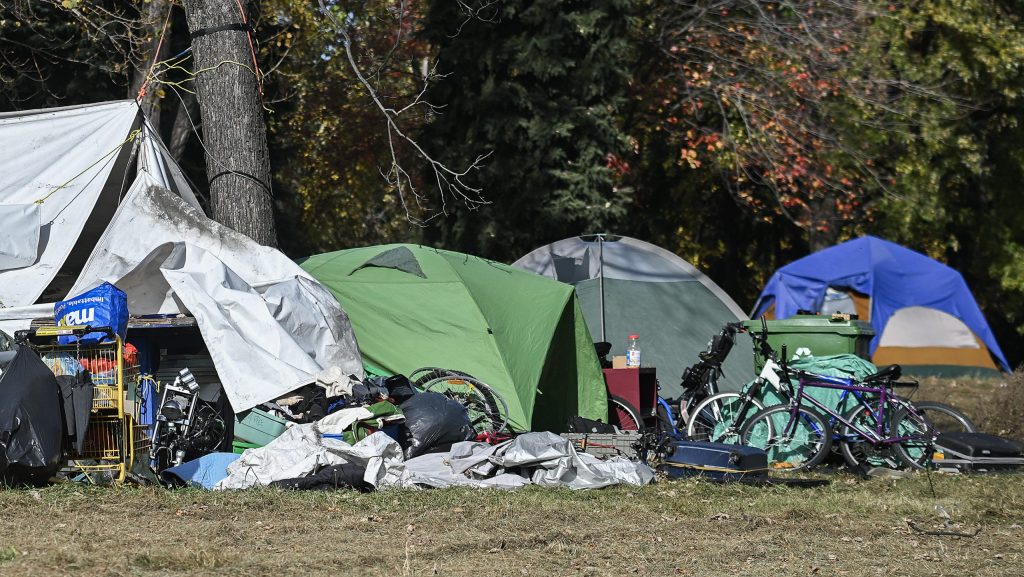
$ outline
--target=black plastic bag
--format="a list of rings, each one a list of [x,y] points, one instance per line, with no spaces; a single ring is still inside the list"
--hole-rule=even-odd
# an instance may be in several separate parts
[[[27,484],[42,485],[61,467],[65,429],[63,414],[63,398],[54,375],[29,347],[21,346],[0,374],[0,479],[5,483],[15,485]]]
[[[387,389],[390,397],[395,405],[400,405],[406,401],[418,392],[406,376],[400,374],[389,377],[384,381],[384,385]]]
[[[473,428],[466,408],[456,401],[436,392],[424,392],[413,395],[399,407],[405,416],[405,426],[409,434],[405,449],[406,459],[427,453],[448,450],[453,443],[474,439],[476,434]]]
[[[612,425],[578,416],[572,416],[567,420],[566,432],[571,433],[592,433],[613,434],[617,432],[616,428]]]

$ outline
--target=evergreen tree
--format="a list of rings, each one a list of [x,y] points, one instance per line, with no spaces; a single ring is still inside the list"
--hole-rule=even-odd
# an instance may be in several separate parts
[[[481,21],[460,17],[461,3],[435,0],[430,3],[423,35],[438,50],[440,72],[453,72],[430,90],[427,101],[445,104],[424,130],[423,142],[451,164],[469,163],[480,153],[492,153],[476,177],[490,203],[476,210],[457,208],[426,234],[427,240],[472,253],[510,260],[541,243],[574,234],[604,231],[623,219],[630,192],[619,185],[619,177],[629,167],[620,159],[628,145],[618,120],[629,78],[629,33],[632,0],[511,0],[494,5],[494,15]]]

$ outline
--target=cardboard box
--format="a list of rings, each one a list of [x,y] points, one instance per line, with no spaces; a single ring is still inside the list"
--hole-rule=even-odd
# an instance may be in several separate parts
[[[625,356],[613,356],[612,361],[612,368],[617,369],[627,368],[626,359],[628,358]]]

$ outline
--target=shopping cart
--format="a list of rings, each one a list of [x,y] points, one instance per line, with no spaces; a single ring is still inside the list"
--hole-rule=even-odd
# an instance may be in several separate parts
[[[40,327],[15,333],[17,341],[32,348],[56,376],[72,376],[93,387],[93,393],[89,423],[81,450],[68,449],[65,456],[67,465],[61,470],[71,477],[94,483],[110,482],[119,483],[125,481],[136,462],[148,463],[149,442],[146,427],[138,424],[142,398],[139,392],[139,368],[137,356],[133,349],[127,352],[121,338],[109,327],[73,326],[51,327]],[[91,333],[103,334],[102,342],[81,342],[81,337]],[[75,336],[76,342],[60,345],[58,337]]]

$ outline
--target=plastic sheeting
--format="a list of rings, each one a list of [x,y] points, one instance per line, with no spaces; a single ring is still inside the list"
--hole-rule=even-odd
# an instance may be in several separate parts
[[[184,243],[168,243],[157,248],[140,264],[116,283],[128,296],[128,307],[134,313],[187,313],[194,316],[209,350],[221,382],[234,410],[239,413],[314,381],[316,374],[331,366],[339,366],[345,374],[363,374],[359,352],[344,312],[330,294],[316,282],[304,277],[296,277],[257,287],[252,286],[214,255],[199,247]]]
[[[110,176],[116,167],[123,168],[127,161],[131,131],[138,118],[138,106],[131,100],[102,104],[6,114],[0,115],[0,141],[5,145],[0,160],[0,205],[28,205],[41,201],[35,235],[38,240],[36,257],[26,266],[0,272],[0,306],[26,306],[34,303],[58,273],[74,247],[103,193],[118,195],[123,179]]]
[[[0,479],[13,484],[42,484],[57,471],[61,463],[64,428],[61,403],[61,394],[54,376],[33,350],[27,347],[19,347],[16,353],[3,353],[8,362],[3,364],[0,379]]]
[[[36,261],[40,235],[40,212],[38,204],[0,204],[0,220],[3,224],[0,234],[0,271],[21,268],[31,265]]]
[[[278,250],[260,245],[246,236],[208,218],[197,208],[165,188],[153,177],[142,173],[128,191],[85,265],[70,294],[78,294],[104,281],[113,282],[126,274],[158,247],[168,242],[187,242],[214,255],[247,283],[256,286],[298,276],[312,278],[300,267]]]
[[[52,304],[34,304],[72,253],[89,256],[68,296],[77,295],[106,281],[116,284],[146,262],[145,269],[130,278],[133,315],[194,312],[235,410],[242,411],[313,380],[313,375],[330,366],[339,366],[346,374],[363,375],[362,364],[348,320],[334,297],[282,253],[206,218],[182,173],[141,114],[135,101],[126,101],[0,115],[0,141],[8,145],[0,159],[0,217],[29,205],[39,207],[34,232],[26,212],[14,227],[10,218],[2,221],[18,233],[6,240],[0,235],[0,329],[10,333],[29,327],[32,319],[51,316]],[[133,149],[138,151],[138,173],[122,199],[120,195],[132,168],[128,158]],[[173,254],[165,243],[186,242],[194,248]],[[9,267],[35,260],[22,268],[4,270],[4,253],[12,258]],[[37,255],[31,255],[32,235],[36,235]]]
[[[578,453],[570,441],[550,432],[536,432],[522,435],[505,443],[493,446],[477,442],[463,442],[453,445],[450,452],[423,455],[406,461],[409,481],[417,485],[436,488],[456,486],[513,489],[530,484],[552,487],[567,487],[571,489],[595,489],[617,484],[646,485],[654,480],[654,472],[645,464],[618,457],[604,461],[586,453]]]
[[[363,480],[377,489],[458,486],[513,489],[530,484],[567,487],[573,489],[593,489],[618,484],[644,485],[653,481],[654,473],[647,465],[619,458],[603,461],[591,455],[577,452],[568,440],[549,432],[528,433],[498,445],[467,441],[454,444],[450,452],[428,454],[404,461],[399,444],[383,432],[376,432],[353,445],[323,435],[334,434],[360,418],[365,409],[346,409],[315,423],[295,426],[264,447],[246,450],[239,459],[228,467],[228,476],[215,486],[219,490],[265,486],[280,480],[308,477],[327,467],[349,463],[367,467]]]
[[[407,476],[402,462],[402,450],[396,441],[382,432],[376,432],[353,445],[337,439],[323,437],[314,428],[315,424],[303,424],[292,427],[265,447],[245,450],[241,457],[228,467],[228,476],[214,487],[219,490],[248,488],[256,486],[265,486],[275,481],[309,476],[324,467],[349,463],[365,466],[366,470],[363,480],[378,489],[399,486],[408,486]]]

